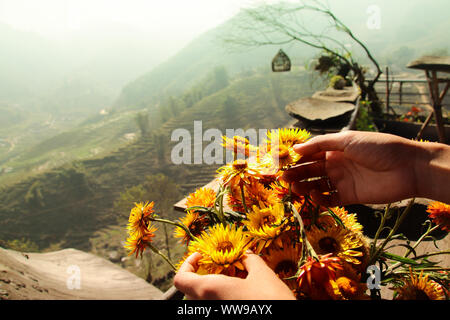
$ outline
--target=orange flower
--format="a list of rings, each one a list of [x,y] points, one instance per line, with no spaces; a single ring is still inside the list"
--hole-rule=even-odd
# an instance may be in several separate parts
[[[124,248],[130,251],[129,255],[136,254],[136,258],[143,253],[146,248],[152,241],[152,238],[156,235],[153,233],[157,230],[153,225],[149,225],[145,231],[141,232],[135,232],[131,233],[126,241]]]
[[[149,203],[148,202],[144,203],[135,203],[135,207],[131,209],[128,222],[127,228],[131,234],[132,233],[139,232],[144,233],[148,225],[150,216],[154,213],[153,207],[155,206],[153,201]]]
[[[296,194],[292,192],[289,192],[289,185],[281,179],[273,183],[269,186],[271,187],[278,198],[284,201],[291,200],[289,201],[293,203],[296,202],[303,203],[304,201],[304,197]]]
[[[440,225],[441,229],[447,232],[450,232],[450,205],[441,202],[435,201],[429,204],[427,208],[427,212],[429,213],[429,216],[436,225]]]
[[[410,110],[411,112],[416,114],[421,112],[424,111],[420,108],[413,106],[412,106]]]
[[[187,198],[186,203],[187,208],[194,206],[211,207],[213,207],[215,203],[216,197],[216,192],[213,190],[209,188],[200,188],[195,191],[195,192],[190,194]]]
[[[342,295],[336,283],[336,271],[342,268],[340,259],[336,257],[331,257],[331,254],[318,256],[319,260],[309,257],[305,263],[300,268],[300,272],[298,277],[299,291],[297,295],[299,298],[306,297],[316,300],[342,299]]]
[[[358,275],[356,271],[353,268],[346,264],[343,264],[343,269],[337,270],[336,275],[336,283],[342,295],[344,300],[367,300],[371,298],[365,293],[367,290],[367,284],[361,281],[361,275]]]
[[[202,215],[198,212],[193,211],[189,211],[184,218],[180,219],[181,224],[185,225],[192,235],[195,237],[199,236],[205,229],[207,225],[207,221],[206,217]],[[188,243],[192,240],[190,236],[184,229],[180,227],[176,227],[174,233],[174,238],[181,238],[181,242]]]
[[[244,193],[245,201],[247,208],[251,208],[254,206],[261,208],[270,206],[275,204],[279,202],[277,198],[271,190],[267,189],[260,183],[254,181],[249,185],[244,186]],[[241,193],[240,188],[235,186],[231,188],[230,193],[228,196],[228,203],[233,209],[237,211],[244,212]]]
[[[222,167],[217,170],[218,175],[222,181],[224,186],[242,186],[246,184],[250,184],[254,180],[259,178],[259,166],[256,164],[242,159],[238,159]]]

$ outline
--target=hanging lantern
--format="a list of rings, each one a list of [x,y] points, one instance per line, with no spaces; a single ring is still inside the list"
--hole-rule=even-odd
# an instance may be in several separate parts
[[[275,72],[283,72],[290,71],[291,67],[291,62],[289,58],[284,52],[281,48],[279,51],[273,59],[272,62],[272,71]]]

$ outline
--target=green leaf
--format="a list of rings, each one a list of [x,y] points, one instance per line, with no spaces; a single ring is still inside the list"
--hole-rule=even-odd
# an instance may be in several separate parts
[[[332,210],[328,208],[328,212],[335,220],[338,224],[339,225],[343,227],[345,227],[344,223],[342,221]]]
[[[412,259],[403,257],[398,255],[393,254],[388,252],[384,252],[380,255],[386,258],[404,263],[414,265],[420,265],[420,263]]]

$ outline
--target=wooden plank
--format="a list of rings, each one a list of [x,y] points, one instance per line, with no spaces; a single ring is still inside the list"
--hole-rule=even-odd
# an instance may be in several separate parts
[[[187,207],[186,205],[187,197],[182,199],[181,200],[174,204],[174,209],[178,211],[184,212]],[[198,186],[204,188],[209,188],[215,190],[213,191],[217,191],[219,188],[219,180],[216,178],[205,185],[203,186]]]
[[[355,109],[355,105],[351,103],[338,102],[328,101],[320,99],[312,98],[303,98],[290,103],[286,107],[286,111],[293,117],[301,120],[312,121],[322,121],[333,118],[341,116],[349,112],[351,112]]]
[[[422,57],[409,63],[406,67],[414,69],[428,70],[440,72],[445,72],[450,73],[450,56],[422,56]]]

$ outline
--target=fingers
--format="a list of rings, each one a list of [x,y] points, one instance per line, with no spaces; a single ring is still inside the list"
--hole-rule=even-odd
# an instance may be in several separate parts
[[[179,270],[175,276],[174,280],[174,284],[176,288],[184,293],[188,296],[196,296],[195,287],[196,289],[196,284],[201,278],[201,276],[195,273],[197,268],[197,263],[201,256],[199,253],[195,252],[195,253],[189,256],[184,262],[179,269]]]
[[[333,207],[337,206],[342,205],[342,203],[339,197],[339,193],[337,192],[332,192],[325,194],[322,193],[322,191],[316,190],[312,190],[310,193],[311,197],[314,202],[327,207]]]
[[[250,277],[253,275],[261,275],[261,272],[266,272],[271,269],[267,266],[266,262],[259,256],[249,251],[248,250],[245,257],[242,261],[243,264],[248,273],[248,277]]]
[[[295,145],[294,149],[297,153],[302,154],[305,158],[321,152],[326,151],[343,151],[347,145],[349,140],[348,138],[349,132],[343,132],[341,133],[329,134],[325,135],[317,136],[313,138],[302,144]]]
[[[200,253],[196,252],[195,252],[189,256],[180,267],[178,272],[196,272],[197,266],[198,268],[197,264],[198,260],[202,257]]]
[[[304,163],[312,162],[316,161],[325,160],[326,158],[326,152],[324,151],[309,155],[303,155],[297,163],[299,164]]]
[[[326,171],[325,162],[321,160],[316,162],[306,164],[297,166],[290,169],[284,172],[283,176],[283,180],[288,182],[292,182],[301,181],[310,178],[319,177],[323,177],[327,175]]]
[[[317,190],[323,193],[324,192],[328,192],[336,190],[327,177],[315,180],[311,181],[306,181],[294,182],[292,185],[292,192],[299,195],[303,195],[308,194],[313,190]]]

